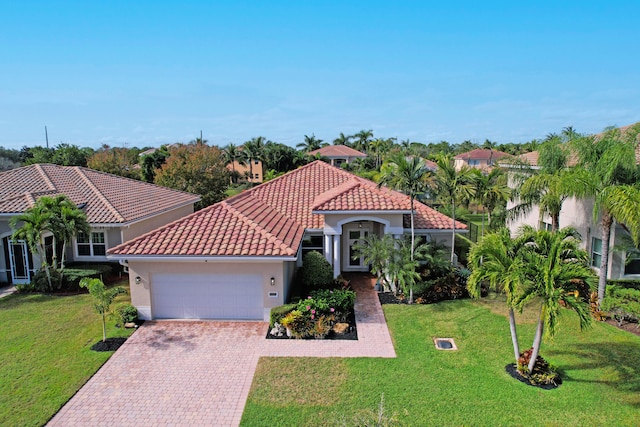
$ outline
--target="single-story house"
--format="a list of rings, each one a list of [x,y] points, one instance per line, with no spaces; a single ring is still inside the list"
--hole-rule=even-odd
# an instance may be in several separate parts
[[[410,201],[409,197],[321,161],[315,161],[275,179],[138,237],[110,250],[108,256],[128,264],[132,302],[143,319],[176,318],[204,318],[268,320],[271,308],[285,303],[289,294],[296,269],[308,251],[317,251],[323,254],[332,267],[336,277],[343,272],[369,271],[369,267],[362,258],[354,258],[354,244],[370,234],[390,234],[397,238],[410,233]],[[415,202],[415,234],[451,245],[453,220],[421,203]],[[466,233],[465,224],[456,223],[456,229]]]
[[[454,157],[454,166],[456,170],[460,170],[464,166],[479,169],[484,171],[488,171],[492,169],[496,161],[505,157],[510,157],[510,154],[498,150],[486,149],[482,149],[478,148],[464,153],[459,154]]]
[[[66,256],[69,261],[88,262],[106,262],[109,249],[133,238],[192,213],[199,196],[81,167],[71,167],[48,164],[35,164],[0,173],[0,238],[2,242],[0,249],[0,283],[27,284],[42,263],[37,256],[30,254],[25,241],[12,239],[13,231],[9,225],[11,218],[31,207],[39,197],[64,194],[84,211],[91,228],[91,234],[77,236],[69,247]],[[44,243],[52,242],[52,236],[47,236]]]
[[[348,164],[359,158],[367,158],[366,154],[345,145],[329,145],[316,150],[309,152],[309,156],[318,156],[329,159],[331,165],[338,166],[344,163]]]

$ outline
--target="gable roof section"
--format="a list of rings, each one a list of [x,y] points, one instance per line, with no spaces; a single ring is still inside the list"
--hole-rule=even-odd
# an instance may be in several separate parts
[[[497,150],[483,149],[479,148],[455,156],[454,159],[465,160],[487,160],[491,159],[496,160],[504,157],[511,156],[510,154]]]
[[[313,151],[307,153],[312,156],[319,155],[324,157],[333,158],[359,157],[363,158],[368,156],[366,154],[347,146],[343,145],[329,145]]]
[[[23,212],[34,204],[38,198],[44,195],[50,196],[64,194],[78,205],[85,204],[84,211],[90,224],[123,224],[155,215],[185,205],[198,202],[199,196],[85,168],[44,164],[36,164],[0,173],[0,214],[15,214]]]
[[[194,256],[222,256],[292,257],[297,254],[305,229],[322,229],[324,225],[324,212],[348,210],[355,211],[395,210],[404,213],[410,210],[409,198],[401,193],[384,188],[378,189],[376,184],[321,161],[316,161],[270,181],[122,244],[108,251],[111,255],[134,256],[161,255]],[[450,218],[416,201],[416,224],[425,229],[450,229],[452,222]],[[456,223],[456,227],[462,229],[467,227],[461,223]]]

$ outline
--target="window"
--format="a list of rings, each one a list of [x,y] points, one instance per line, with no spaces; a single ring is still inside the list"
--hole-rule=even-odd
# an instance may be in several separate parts
[[[106,256],[106,241],[104,232],[92,232],[88,235],[83,233],[79,233],[76,238],[78,256]]]
[[[597,238],[592,238],[591,253],[591,266],[593,267],[600,268],[601,263],[602,259],[602,240]]]
[[[639,254],[635,253],[626,253],[626,259],[624,271],[624,275],[640,275],[640,259]]]
[[[309,252],[314,251],[318,252],[323,254],[324,244],[323,246],[324,239],[324,235],[305,235],[302,242],[302,256],[304,260],[304,255]]]
[[[543,230],[550,231],[552,230],[552,224],[544,222],[545,221],[540,221],[539,226],[539,230]]]
[[[473,160],[471,159],[468,161],[468,165],[471,166],[475,166],[480,165],[480,161],[478,160]]]
[[[259,179],[259,174],[254,174],[254,179]]]
[[[260,164],[259,163],[259,160],[255,160],[254,163],[256,165]]]

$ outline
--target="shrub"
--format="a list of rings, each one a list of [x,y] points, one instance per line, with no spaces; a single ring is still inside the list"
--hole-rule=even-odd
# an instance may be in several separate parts
[[[333,270],[329,262],[325,259],[323,255],[315,251],[311,251],[304,256],[302,270],[302,284],[309,289],[316,289],[330,286],[333,282]]]
[[[416,286],[416,303],[435,303],[445,300],[450,300],[469,297],[467,286],[467,281],[470,273],[468,269],[450,267],[446,273],[440,277],[424,280]],[[486,296],[488,288],[484,287],[481,290],[481,295]]]
[[[533,384],[551,384],[558,385],[561,381],[560,377],[556,370],[556,368],[545,360],[545,359],[538,355],[534,367],[533,372],[529,372],[528,367],[533,351],[533,348],[532,348],[522,353],[518,359],[517,370]]]
[[[608,312],[611,317],[612,317],[621,325],[624,320],[627,320],[637,322],[640,320],[640,290],[620,288],[614,285],[607,287],[607,294],[602,303],[602,310]]]
[[[122,305],[117,308],[117,312],[119,323],[120,325],[124,325],[127,323],[134,323],[138,321],[138,314],[137,310],[134,306],[130,304],[125,304],[127,305]]]
[[[342,289],[322,289],[320,290],[312,291],[307,298],[299,301],[297,309],[308,316],[312,320],[316,319],[321,316],[330,316],[334,317],[340,322],[346,321],[353,310],[356,295],[354,291]]]
[[[273,327],[277,323],[282,324],[282,318],[290,312],[296,308],[297,304],[286,304],[281,306],[273,307],[270,312],[270,327]]]
[[[285,328],[289,329],[294,337],[299,339],[308,336],[310,332],[312,325],[310,321],[303,313],[298,310],[293,310],[282,318],[282,324]]]
[[[52,268],[49,268],[49,273],[51,280],[51,285],[50,287],[46,271],[43,267],[32,278],[30,286],[21,288],[21,291],[46,292],[51,292],[60,289],[62,284],[61,279],[60,273]]]
[[[105,275],[111,271],[111,266],[103,264],[96,264],[96,265],[72,267],[63,269],[63,286],[67,289],[78,289],[80,288],[79,284],[82,279],[87,278],[101,278],[102,275]]]
[[[620,288],[633,289],[640,290],[640,280],[636,280],[620,279],[617,280],[613,279],[608,279],[607,282],[607,287],[611,286],[615,286]]]

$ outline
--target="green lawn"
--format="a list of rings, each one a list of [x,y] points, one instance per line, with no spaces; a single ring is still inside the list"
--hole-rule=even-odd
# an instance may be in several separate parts
[[[102,328],[100,318],[94,311],[90,296],[86,294],[71,296],[50,296],[38,294],[24,295],[13,294],[0,300],[0,426],[39,426],[47,422],[99,368],[113,353],[109,352],[102,353],[91,351],[90,347],[102,338]],[[114,320],[109,320],[108,337],[128,336],[132,331],[114,328]],[[129,302],[129,295],[122,295],[114,302],[114,307],[123,302]]]
[[[512,350],[507,320],[502,314],[503,301],[489,298],[481,301],[462,300],[422,306],[386,305],[384,309],[398,357],[394,359],[354,359],[264,358],[260,361],[242,419],[242,426],[288,425],[313,426],[372,425],[383,393],[385,417],[395,420],[392,425],[573,425],[578,426],[637,425],[640,415],[640,338],[602,323],[583,333],[569,311],[562,319],[561,330],[554,340],[543,343],[542,355],[560,368],[564,381],[560,388],[547,391],[525,385],[511,378],[504,370],[505,365],[512,362]],[[521,327],[520,341],[523,347],[532,341],[534,329],[534,316],[526,312],[518,321],[527,323]],[[454,337],[459,350],[455,352],[436,351],[431,338],[436,337]]]

